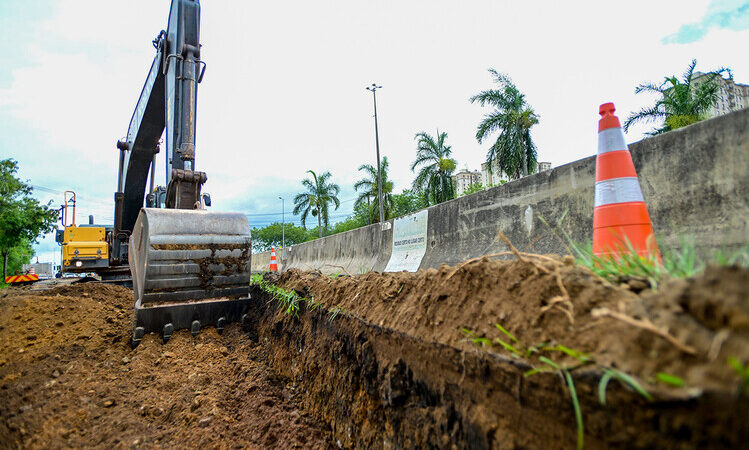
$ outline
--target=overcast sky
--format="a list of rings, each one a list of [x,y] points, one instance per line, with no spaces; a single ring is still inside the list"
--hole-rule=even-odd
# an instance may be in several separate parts
[[[306,1],[258,2],[203,0],[202,5],[201,44],[207,70],[198,92],[197,168],[209,174],[204,191],[212,193],[213,209],[247,212],[253,227],[280,220],[281,196],[286,199],[287,221],[300,222],[288,213],[306,170],[330,171],[341,188],[341,208],[331,214],[334,221],[351,213],[358,165],[375,162],[372,96],[364,87],[377,81],[381,153],[389,158],[396,193],[409,186],[413,178],[410,165],[415,155],[414,133],[446,131],[460,168],[479,169],[489,145],[475,142],[476,127],[486,111],[468,101],[473,94],[493,86],[487,69],[491,67],[510,76],[541,119],[533,131],[540,161],[561,165],[596,153],[598,104],[613,100],[621,118],[655,99],[633,91],[637,84],[682,74],[694,57],[701,72],[728,65],[739,83],[749,83],[749,2],[727,0],[583,2],[434,1]],[[60,205],[64,189],[78,192],[78,222],[94,213],[97,223],[112,223],[117,160],[116,140],[124,136],[154,53],[151,41],[167,24],[169,0],[131,0],[124,2],[93,0],[0,0],[0,157],[18,159],[21,177],[32,181],[38,199]],[[57,246],[49,236],[36,247],[41,261],[59,260]],[[627,141],[637,142],[650,127],[631,128]],[[158,173],[164,174],[162,153]]]

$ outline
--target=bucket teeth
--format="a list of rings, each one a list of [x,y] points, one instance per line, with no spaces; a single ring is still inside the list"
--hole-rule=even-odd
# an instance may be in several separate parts
[[[190,328],[192,336],[194,337],[198,335],[200,331],[201,327],[201,325],[200,321],[196,320],[194,320],[191,325],[191,328]]]
[[[132,340],[131,343],[132,348],[133,348],[137,347],[143,338],[145,334],[145,329],[142,327],[135,327]]]
[[[168,323],[166,324],[165,324],[162,331],[162,335],[163,343],[166,344],[170,339],[172,335],[174,327],[173,327],[172,323]]]
[[[218,333],[221,335],[225,326],[226,321],[225,317],[220,317],[217,321],[216,328]]]

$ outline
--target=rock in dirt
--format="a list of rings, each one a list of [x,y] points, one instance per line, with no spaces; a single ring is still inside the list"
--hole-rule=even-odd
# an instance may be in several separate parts
[[[201,419],[198,423],[199,427],[203,428],[208,427],[212,420],[212,418],[213,417],[209,416]]]

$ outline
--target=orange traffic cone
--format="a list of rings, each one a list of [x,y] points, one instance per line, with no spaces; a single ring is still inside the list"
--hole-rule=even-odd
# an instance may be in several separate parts
[[[278,270],[275,249],[272,247],[270,259],[270,266],[269,271],[273,272],[277,272]]]
[[[618,117],[614,115],[615,109],[613,102],[600,105],[599,113],[602,117],[599,121],[599,136],[596,166],[595,201],[593,224],[593,251],[596,256],[606,256],[613,257],[629,252],[630,245],[639,256],[655,255],[660,261],[660,255],[655,238],[651,222],[628,147],[625,141]]]

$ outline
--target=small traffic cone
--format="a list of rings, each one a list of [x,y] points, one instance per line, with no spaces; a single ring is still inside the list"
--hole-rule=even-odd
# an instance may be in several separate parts
[[[270,259],[270,266],[269,271],[273,272],[277,272],[278,270],[275,249],[272,247]]]
[[[605,103],[600,106],[599,135],[596,166],[595,201],[593,224],[593,253],[600,257],[613,257],[629,252],[630,245],[638,255],[643,257],[654,256],[661,261],[651,222],[628,147],[625,141],[618,116],[614,115],[615,107],[613,103]]]

